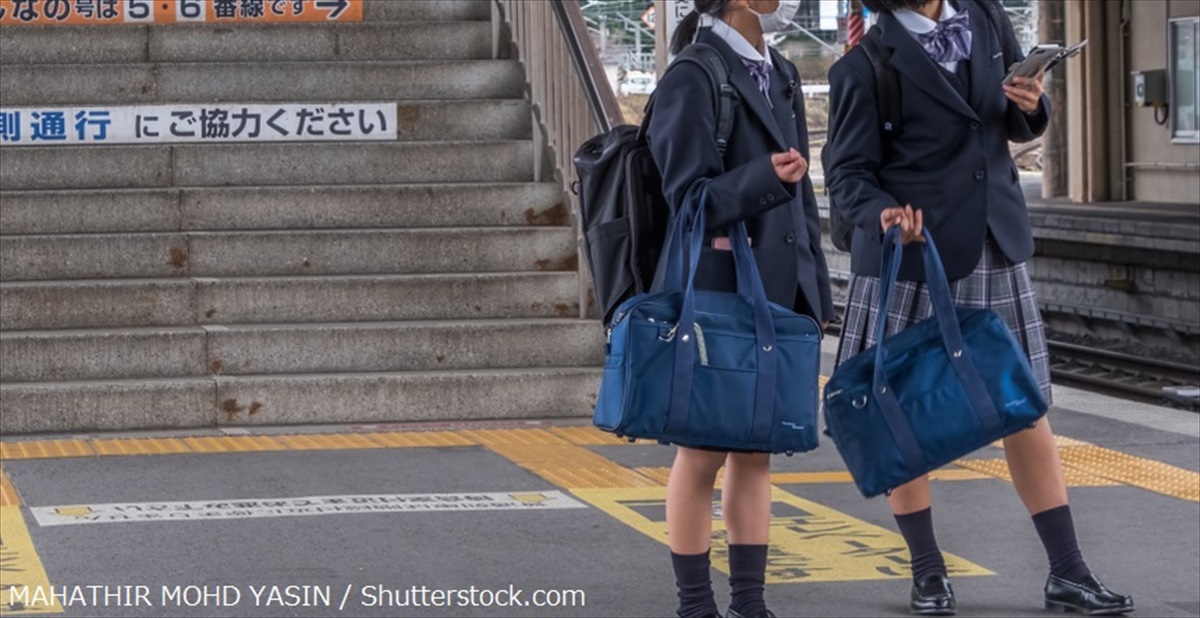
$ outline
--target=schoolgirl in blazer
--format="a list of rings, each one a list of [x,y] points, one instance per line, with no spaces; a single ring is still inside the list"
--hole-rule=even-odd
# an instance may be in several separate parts
[[[1006,73],[999,36],[986,15],[972,0],[959,3],[969,15],[973,49],[964,66],[951,72],[933,61],[892,11],[881,12],[877,21],[883,45],[892,50],[891,64],[900,78],[902,123],[899,137],[889,140],[881,133],[871,64],[861,49],[852,50],[830,70],[831,108],[830,127],[836,138],[826,146],[831,150],[826,178],[832,199],[857,226],[852,242],[852,269],[854,273],[877,274],[881,251],[880,214],[886,208],[909,204],[923,212],[924,225],[933,230],[950,280],[962,278],[976,268],[986,231],[990,231],[1003,253],[1016,264],[1032,258],[1034,245],[1018,172],[1007,147],[1009,142],[1027,142],[1043,134],[1049,123],[1049,99],[1040,96],[1035,112],[1026,113],[1006,98],[1002,80]],[[919,247],[907,247],[901,274],[903,280],[923,280]],[[1018,47],[1012,30],[1005,31],[1014,49]]]
[[[672,48],[677,54],[691,42],[711,46],[722,57],[736,95],[732,132],[723,157],[715,141],[717,94],[705,69],[690,62],[671,67],[657,86],[647,132],[650,150],[662,176],[665,196],[674,211],[696,196],[701,185],[708,182],[706,239],[696,277],[697,288],[736,292],[736,277],[727,238],[729,225],[745,221],[768,299],[826,323],[834,317],[828,272],[821,246],[821,229],[813,187],[807,175],[808,134],[796,69],[763,43],[763,35],[789,24],[800,0],[696,0],[694,11],[678,26]],[[709,559],[713,490],[717,471],[724,465],[722,500],[729,545],[731,601],[726,617],[773,616],[763,598],[770,513],[770,453],[716,451],[678,447],[668,484],[666,512],[670,547],[679,600],[679,617],[721,616],[713,599]]]
[[[657,88],[647,139],[663,178],[665,196],[674,209],[684,202],[702,179],[709,179],[708,225],[710,232],[697,275],[697,287],[727,291],[736,290],[732,258],[727,250],[712,248],[712,238],[725,236],[724,229],[735,222],[746,221],[769,300],[808,314],[821,322],[833,319],[833,308],[825,259],[821,246],[821,227],[812,181],[806,173],[797,183],[783,182],[775,173],[770,155],[793,152],[807,163],[809,152],[803,97],[794,70],[789,74],[778,64],[787,60],[768,54],[762,59],[770,65],[769,96],[765,96],[739,56],[724,37],[713,33],[730,27],[717,19],[712,26],[700,29],[695,42],[711,46],[721,54],[729,71],[730,84],[737,92],[732,133],[724,157],[719,154],[714,138],[716,131],[715,102],[710,79],[701,67],[689,63],[670,69]]]
[[[1024,349],[1047,404],[1052,394],[1045,331],[1026,263],[1033,255],[1034,245],[1025,202],[1008,143],[1029,141],[1047,129],[1050,109],[1039,77],[1004,86],[1006,71],[1000,36],[1017,49],[1015,34],[1007,20],[992,20],[981,0],[863,0],[878,17],[880,41],[890,51],[900,88],[901,122],[897,136],[884,137],[877,108],[875,76],[863,49],[852,49],[830,70],[831,112],[826,177],[832,200],[842,216],[855,224],[847,307],[837,358],[839,364],[874,345],[873,324],[883,318],[889,335],[931,315],[919,246],[908,244],[890,308],[877,307],[882,234],[891,225],[900,225],[905,244],[920,240],[925,229],[935,235],[956,305],[990,309],[1000,317]],[[1132,598],[1109,591],[1089,570],[1079,551],[1057,448],[1047,419],[1004,439],[1006,456],[1013,483],[1032,518],[1049,560],[1050,574],[1044,590],[1046,607],[1092,614],[1117,614],[1133,611]],[[920,478],[894,490],[887,499],[909,548],[913,577],[909,603],[914,614],[953,615],[957,604],[933,530],[929,480]]]

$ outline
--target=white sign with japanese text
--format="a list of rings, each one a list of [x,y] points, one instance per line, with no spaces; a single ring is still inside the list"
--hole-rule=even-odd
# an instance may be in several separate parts
[[[105,523],[158,521],[204,521],[208,520],[365,513],[465,512],[472,511],[581,509],[587,506],[558,491],[532,491],[528,492],[487,492],[456,494],[404,494],[321,496],[271,499],[244,499],[190,502],[159,502],[36,507],[30,509],[40,526],[50,526]]]
[[[219,103],[139,106],[57,106],[0,108],[0,146],[52,146],[56,145],[328,141],[397,140],[397,103],[335,103],[241,104]]]

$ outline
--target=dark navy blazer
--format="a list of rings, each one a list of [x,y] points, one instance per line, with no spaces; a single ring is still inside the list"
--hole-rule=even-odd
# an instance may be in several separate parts
[[[779,181],[769,157],[793,147],[809,160],[808,138],[802,93],[778,64],[785,61],[776,54],[770,81],[771,107],[737,54],[719,37],[706,28],[701,30],[697,40],[718,49],[729,69],[730,83],[737,93],[732,134],[723,160],[716,146],[716,94],[704,69],[692,63],[671,67],[657,86],[647,134],[651,152],[663,178],[664,193],[674,212],[694,193],[701,180],[710,179],[707,215],[708,233],[697,273],[697,287],[731,292],[737,289],[731,252],[711,248],[711,236],[727,236],[728,225],[745,220],[768,298],[776,303],[811,315],[819,321],[830,320],[834,316],[826,262],[821,246],[820,222],[812,184],[807,174],[798,185]]]
[[[984,9],[973,0],[959,0],[958,6],[969,12],[973,39],[969,69],[968,100],[951,84],[952,75],[932,60],[913,37],[891,13],[881,13],[878,20],[883,45],[893,50],[891,61],[897,72],[901,91],[902,127],[885,154],[875,96],[875,80],[865,51],[855,47],[830,69],[831,107],[826,182],[840,215],[857,226],[852,241],[852,272],[877,277],[882,239],[879,220],[882,209],[907,204],[923,211],[923,220],[936,240],[950,280],[968,276],[979,263],[987,230],[1010,261],[1021,263],[1032,257],[1034,246],[1019,175],[1008,148],[1008,141],[1028,142],[1045,131],[1049,117],[1049,100],[1043,96],[1038,113],[1027,115],[1005,97],[1001,82],[1006,73],[999,38]],[[918,245],[907,247],[900,279],[924,280]],[[1012,49],[1020,49],[1012,32],[1007,31]]]

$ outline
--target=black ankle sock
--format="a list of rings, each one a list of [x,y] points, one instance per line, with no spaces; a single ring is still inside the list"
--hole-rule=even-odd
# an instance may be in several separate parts
[[[685,555],[671,552],[671,558],[676,579],[677,589],[680,605],[676,614],[681,618],[705,618],[719,614],[714,598],[710,570],[710,551],[701,554]]]
[[[730,608],[747,617],[764,615],[767,610],[763,596],[768,549],[768,545],[729,544],[729,552],[731,599]]]
[[[1079,550],[1069,506],[1065,505],[1045,511],[1032,516],[1033,521],[1048,556],[1051,574],[1077,583],[1090,575],[1090,571],[1086,565]]]
[[[911,565],[914,581],[918,581],[927,576],[935,573],[946,574],[946,566],[941,552],[937,544],[932,523],[932,507],[920,511],[903,515],[894,516],[901,533],[910,549]]]

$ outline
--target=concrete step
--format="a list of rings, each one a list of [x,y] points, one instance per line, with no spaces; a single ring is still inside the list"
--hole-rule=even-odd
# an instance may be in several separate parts
[[[506,273],[431,275],[369,275],[346,277],[237,278],[200,280],[196,307],[204,314],[201,323],[229,323],[307,322],[546,317],[577,317],[579,313],[579,282],[577,273]]]
[[[309,143],[148,146],[94,146],[6,149],[0,160],[0,185],[9,190],[159,187],[296,185],[301,184],[369,184],[467,182],[520,182],[533,180],[533,147],[529,141],[493,141],[489,142],[431,142]]]
[[[208,375],[328,373],[387,371],[420,371],[528,367],[577,366],[600,367],[603,363],[603,334],[597,321],[572,319],[527,319],[523,320],[493,320],[170,327],[165,328],[16,331],[0,333],[0,380],[8,383],[83,380],[193,377]]]
[[[239,62],[223,63],[158,63],[71,65],[7,65],[0,73],[0,106],[81,105],[200,102],[287,102],[388,101],[414,99],[522,98],[525,77],[518,62],[510,60],[440,61]]]
[[[8,435],[41,432],[79,432],[250,425],[333,423],[369,423],[501,419],[533,419],[589,416],[593,412],[601,370],[586,368],[517,369],[267,376],[219,376],[210,378],[18,384],[0,384],[0,432]]]
[[[0,415],[0,432],[6,435],[43,432],[66,433],[112,430],[166,429],[208,427],[216,424],[216,395],[219,386],[212,380],[205,378],[177,379],[79,382],[0,383],[0,405],[6,412]]]
[[[0,330],[167,326],[205,324],[390,321],[437,319],[573,317],[579,316],[579,277],[571,272],[515,273],[209,278],[0,282]]]
[[[575,270],[579,266],[573,231],[566,227],[477,227],[469,228],[302,231],[216,232],[0,236],[0,281],[191,276],[247,276],[480,272],[554,271]]]
[[[186,230],[320,229],[408,227],[413,228],[480,226],[570,226],[570,216],[561,190],[554,183],[485,183],[481,184],[435,184],[162,189],[69,190],[63,191],[0,191],[0,235],[175,231]]]
[[[109,280],[40,282],[0,282],[0,331],[31,329],[196,325],[196,284],[188,278],[169,279]]]
[[[184,276],[188,274],[189,240],[186,235],[179,233],[147,234],[65,235],[41,236],[0,236],[0,281],[63,279],[158,277]]]
[[[490,59],[492,54],[491,23],[484,21],[434,21],[428,22],[345,24],[295,24],[273,25],[227,24],[140,26],[91,26],[44,28],[8,28],[0,39],[0,65],[15,65],[208,62],[275,61],[384,60],[443,60]]]
[[[527,367],[578,366],[601,367],[604,362],[602,329],[597,321],[573,319],[525,319],[520,320],[419,321],[415,322],[278,325],[236,325],[210,330],[208,339],[209,369],[224,375],[356,372],[405,370],[414,371]]]
[[[161,327],[129,329],[37,331],[8,331],[0,333],[0,382],[45,382],[81,380],[205,376],[206,338],[203,328],[194,327]]]

